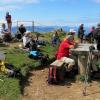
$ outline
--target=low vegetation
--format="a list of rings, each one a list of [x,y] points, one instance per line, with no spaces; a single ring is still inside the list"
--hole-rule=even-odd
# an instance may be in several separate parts
[[[13,48],[7,47],[3,46],[5,45],[0,44],[1,45],[0,50],[1,51],[6,55],[6,62],[7,62],[14,65],[15,69],[20,69],[20,71],[22,75],[22,76],[17,78],[13,77],[8,77],[7,75],[1,74],[0,75],[0,98],[4,100],[20,100],[21,98],[21,93],[23,92],[24,86],[22,85],[26,85],[24,83],[24,81],[27,81],[27,76],[30,70],[32,70],[36,69],[39,65],[39,63],[40,65],[39,60],[35,60],[29,59],[28,54],[28,52],[26,52],[18,48],[15,47],[17,46],[11,47]],[[56,45],[55,47],[50,44],[51,37],[52,33],[47,33],[49,34],[44,34],[40,35],[40,39],[41,38],[48,41],[48,44],[45,46],[40,47],[40,49],[42,52],[42,53],[46,55],[47,54],[49,55],[50,59],[54,58],[57,47]],[[60,38],[63,38],[64,37],[64,33],[63,36],[62,34]]]

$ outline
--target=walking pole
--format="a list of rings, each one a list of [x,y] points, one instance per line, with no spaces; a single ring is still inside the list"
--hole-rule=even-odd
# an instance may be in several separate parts
[[[83,96],[86,96],[86,91],[88,83],[88,75],[89,63],[87,63],[85,74],[84,86],[83,91]]]
[[[91,66],[92,58],[92,52],[94,51],[91,51],[95,49],[89,47],[89,51],[88,60],[85,73],[85,78],[84,83],[83,96],[86,96],[86,91],[88,83],[89,76],[87,75],[91,75],[89,74],[91,69],[90,70]]]

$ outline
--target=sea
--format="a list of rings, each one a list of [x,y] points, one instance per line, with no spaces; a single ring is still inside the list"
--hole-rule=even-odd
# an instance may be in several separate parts
[[[26,26],[26,30],[31,32],[35,31],[34,32],[44,33],[51,32],[57,29],[61,29],[62,28],[65,32],[69,32],[70,29],[74,29],[76,32],[77,34],[78,28],[79,27],[74,26],[76,27],[66,26],[34,26],[34,28],[31,26]],[[12,29],[13,37],[16,33],[17,35],[17,29],[18,31],[17,27],[13,26]],[[90,28],[88,27],[83,28],[85,29],[85,34],[86,36],[89,32]],[[1,31],[1,27],[0,29]]]

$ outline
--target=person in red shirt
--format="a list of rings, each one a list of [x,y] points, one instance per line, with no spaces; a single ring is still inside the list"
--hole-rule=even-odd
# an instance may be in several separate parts
[[[72,35],[68,35],[66,40],[62,41],[60,45],[56,55],[57,59],[61,59],[63,57],[69,57],[70,51],[69,53],[69,49],[74,48],[74,40],[73,42],[74,36]]]
[[[49,65],[51,66],[49,70],[50,71],[50,79],[52,79],[52,74],[51,73],[53,73],[53,77],[56,83],[57,79],[56,78],[56,68],[59,66],[60,67],[64,65],[65,66],[66,64],[66,69],[68,72],[72,70],[72,69],[75,64],[75,63],[74,59],[71,59],[70,57],[70,53],[69,49],[74,48],[75,44],[74,39],[74,35],[68,35],[66,39],[63,41],[61,43],[56,54],[56,60],[52,63]],[[64,79],[63,75],[60,75],[60,80],[64,80]],[[53,65],[53,69],[52,71],[52,67]]]
[[[73,69],[74,65],[77,64],[77,58],[72,55],[71,54],[70,49],[74,48],[74,47],[78,45],[76,44],[80,42],[79,41],[75,41],[74,38],[75,32],[70,32],[70,34],[68,34],[66,38],[60,43],[58,50],[56,53],[56,60],[50,64],[49,73],[49,83],[53,82],[52,81],[52,78],[54,82],[57,83],[57,80],[58,82],[56,75],[57,75],[56,71],[57,73],[56,69],[57,71],[57,67],[61,67],[60,73],[59,77],[60,81],[64,81],[64,75],[63,68],[64,68],[66,67],[66,71],[69,72]],[[63,65],[64,67],[62,67]]]
[[[12,33],[11,32],[11,28],[12,24],[11,16],[8,11],[6,14],[6,19],[8,26],[8,32]]]

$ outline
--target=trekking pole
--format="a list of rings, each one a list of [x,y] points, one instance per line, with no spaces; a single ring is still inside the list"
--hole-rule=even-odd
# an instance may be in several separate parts
[[[85,75],[84,85],[83,92],[83,96],[86,96],[86,91],[88,83],[88,71],[89,63],[87,63],[87,65]]]
[[[92,51],[89,47],[89,50],[88,60],[87,64],[85,74],[84,87],[83,92],[83,96],[86,96],[86,91],[88,83],[90,72],[91,65],[92,59]]]

